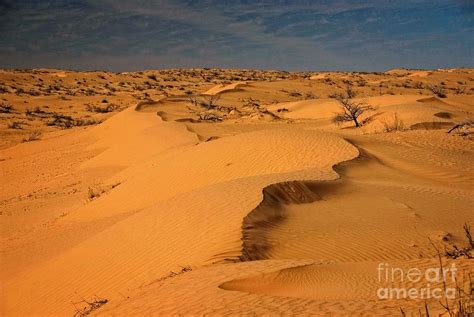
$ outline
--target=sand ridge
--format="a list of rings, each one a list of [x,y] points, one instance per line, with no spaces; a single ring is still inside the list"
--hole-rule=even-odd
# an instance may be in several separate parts
[[[52,70],[34,71],[35,78],[73,80],[83,76],[98,92],[102,78],[128,81],[116,98],[124,103],[124,108],[104,115],[100,124],[45,130],[40,140],[16,144],[1,151],[2,191],[2,251],[0,308],[3,315],[70,315],[95,295],[109,302],[92,313],[102,315],[245,315],[249,314],[398,315],[401,307],[415,315],[424,302],[400,300],[386,301],[377,299],[373,290],[382,285],[376,279],[376,264],[383,261],[406,268],[435,266],[437,261],[429,239],[443,247],[464,246],[463,223],[472,223],[474,171],[470,163],[474,150],[470,135],[447,134],[447,127],[472,117],[472,101],[467,94],[454,94],[454,85],[470,76],[463,72],[431,71],[419,78],[437,83],[438,77],[453,85],[447,98],[434,97],[429,91],[403,87],[408,75],[397,72],[366,74],[330,72],[313,76],[309,73],[281,74],[277,72],[221,71],[224,77],[242,76],[240,81],[200,82],[197,90],[190,74],[209,74],[195,70],[112,74],[99,72],[85,74]],[[333,125],[332,118],[341,106],[331,95],[342,92],[350,80],[358,94],[354,100],[375,106],[361,118],[371,118],[360,128]],[[3,114],[5,121],[18,119],[21,100],[40,100],[58,96],[23,96],[6,93],[4,99],[15,102],[16,112]],[[386,134],[384,123],[396,115],[404,122],[404,130]],[[37,126],[61,109],[41,108],[49,111],[35,111],[31,121]],[[104,95],[82,96],[63,102],[79,109],[87,99],[96,98],[96,104]],[[155,95],[145,82],[175,83]],[[468,271],[474,268],[471,260],[444,259]],[[13,78],[28,84],[21,73],[2,71],[6,82]],[[433,313],[443,312],[436,300],[428,301]],[[216,105],[208,105],[205,95],[219,95]],[[138,99],[132,95],[146,92],[149,96]],[[387,87],[379,87],[380,82],[397,83]],[[186,94],[179,87],[194,90]],[[400,94],[386,93],[390,88]]]

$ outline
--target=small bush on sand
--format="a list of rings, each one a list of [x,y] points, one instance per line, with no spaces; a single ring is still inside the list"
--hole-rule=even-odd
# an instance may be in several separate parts
[[[199,100],[197,96],[192,94],[192,91],[190,94],[186,94],[188,95],[188,99],[190,103],[194,106],[198,106],[199,104]]]
[[[90,105],[90,104],[86,106],[86,110],[90,112],[99,113],[107,113],[112,112],[118,109],[119,107],[118,105],[112,104],[108,104],[104,106]]]
[[[53,116],[53,120],[50,121],[45,124],[48,126],[56,126],[64,129],[68,129],[73,127],[74,125],[74,120],[72,117],[64,115],[58,114],[54,114]]]
[[[459,247],[455,245],[453,245],[451,249],[449,249],[445,248],[445,255],[451,258],[455,259],[459,257],[465,257],[469,259],[470,259],[474,258],[474,242],[471,231],[471,228],[466,222],[463,227],[465,236],[467,241],[467,246],[465,247]]]
[[[14,111],[14,107],[13,106],[9,104],[4,103],[0,105],[0,113],[12,113]]]
[[[76,126],[84,126],[100,124],[102,122],[101,121],[93,119],[75,119],[70,116],[68,116],[60,114],[54,114],[53,116],[53,120],[50,121],[45,124],[48,126],[56,126],[63,129],[69,129]]]
[[[384,132],[388,132],[403,131],[405,130],[405,126],[403,121],[399,118],[398,113],[395,112],[390,120],[382,120],[382,124],[384,125]]]
[[[100,188],[96,186],[97,187],[89,187],[88,190],[87,197],[89,201],[91,201],[100,197],[106,191],[102,188]]]
[[[447,131],[447,133],[453,133],[464,136],[470,135],[473,133],[474,125],[474,119],[470,119],[463,122],[458,123],[456,124]]]
[[[42,134],[40,131],[36,130],[32,132],[31,132],[28,136],[21,141],[25,142],[30,142],[38,140],[41,138]]]
[[[346,88],[346,92],[347,98],[351,99],[352,98],[356,97],[357,95],[357,93],[353,90],[351,86],[347,86]]]
[[[122,184],[119,182],[106,186],[102,185],[96,185],[92,187],[88,187],[87,198],[90,201],[94,200],[109,192],[111,190]]]
[[[287,94],[289,94],[289,96],[294,97],[301,97],[302,95],[300,92],[296,91],[291,91]]]
[[[446,98],[447,96],[444,89],[441,87],[435,85],[432,85],[428,86],[428,87],[430,91],[431,89],[432,93],[441,98]]]
[[[205,99],[201,101],[200,104],[208,109],[212,109],[216,107],[217,105],[217,103],[220,98],[220,96],[218,95],[210,95],[203,98]]]
[[[466,92],[466,87],[464,86],[459,87],[455,88],[455,94],[465,94]]]
[[[83,299],[81,302],[73,303],[72,303],[75,309],[74,317],[84,317],[89,315],[94,311],[98,309],[102,306],[108,303],[108,299],[106,299],[95,296],[92,300],[87,300]],[[76,305],[82,305],[81,307],[77,307]]]
[[[23,129],[22,124],[24,123],[19,121],[15,121],[13,122],[9,124],[8,123],[8,128],[11,129]]]

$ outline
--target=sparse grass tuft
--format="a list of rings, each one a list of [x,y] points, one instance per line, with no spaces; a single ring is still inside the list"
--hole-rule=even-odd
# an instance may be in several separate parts
[[[403,121],[399,118],[398,113],[394,112],[393,116],[390,121],[386,120],[381,120],[383,125],[384,125],[384,132],[387,132],[403,131],[405,130],[405,126]]]
[[[22,140],[22,142],[30,142],[38,140],[41,138],[42,134],[40,131],[36,130],[32,132],[31,132],[27,137]]]

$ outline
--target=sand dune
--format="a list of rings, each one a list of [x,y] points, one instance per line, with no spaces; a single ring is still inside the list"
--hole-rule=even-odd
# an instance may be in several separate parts
[[[218,85],[208,90],[203,93],[205,95],[216,95],[227,92],[232,92],[239,91],[243,87],[247,86],[247,83],[241,83],[237,82],[232,84],[224,85]]]
[[[5,316],[62,316],[93,307],[87,303],[99,298],[108,300],[89,312],[93,315],[336,315],[400,315],[400,307],[414,317],[426,303],[424,299],[378,299],[377,289],[390,286],[424,288],[427,280],[384,282],[376,276],[380,262],[405,269],[428,269],[440,265],[432,242],[443,250],[467,245],[462,225],[473,223],[474,148],[470,132],[446,133],[453,124],[473,118],[471,95],[450,93],[444,99],[397,84],[388,89],[401,89],[399,95],[381,90],[379,81],[404,81],[404,73],[422,75],[404,70],[365,75],[366,86],[357,86],[354,101],[372,105],[374,109],[361,115],[364,125],[356,129],[349,123],[337,126],[332,121],[341,104],[329,95],[343,91],[348,80],[360,80],[360,74],[327,72],[312,79],[309,73],[285,75],[272,72],[244,73],[242,81],[188,84],[194,73],[182,71],[109,74],[98,72],[86,74],[48,70],[33,74],[49,81],[53,77],[71,81],[84,77],[92,82],[111,78],[130,81],[120,93],[129,106],[106,114],[83,115],[104,120],[99,125],[49,129],[59,107],[21,114],[22,96],[10,93],[3,94],[16,105],[13,113],[2,113],[6,120],[26,120],[45,133],[40,140],[18,143],[18,136],[9,136],[12,145],[0,151],[2,244],[0,311]],[[64,102],[80,113],[86,109],[107,109],[109,95],[79,96]],[[474,269],[472,259],[462,256],[455,259],[442,255],[445,266],[456,265],[461,275]],[[183,85],[153,94],[145,82],[159,81],[170,76]],[[467,80],[468,73],[432,71],[424,80],[446,76],[446,83]],[[217,105],[193,103],[190,96],[220,95]],[[437,299],[426,300],[433,315],[445,312]],[[388,134],[386,127],[395,117],[403,122],[403,128]],[[5,81],[22,79],[24,75],[2,70]],[[250,82],[249,75],[263,77]],[[36,96],[39,101],[53,96]],[[139,99],[132,95],[147,92]],[[227,70],[230,79],[237,74]],[[440,280],[431,287],[441,287]],[[464,288],[466,280],[458,279]]]

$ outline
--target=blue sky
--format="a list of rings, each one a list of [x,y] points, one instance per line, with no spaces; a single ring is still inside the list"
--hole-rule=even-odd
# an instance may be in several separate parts
[[[0,0],[0,68],[28,68],[51,67],[84,70],[100,69],[117,71],[185,67],[211,67],[298,70],[384,70],[396,67],[417,68],[474,67],[474,0],[379,0],[366,1],[332,0],[295,1],[221,0],[170,0],[166,1],[126,0],[16,0]]]

